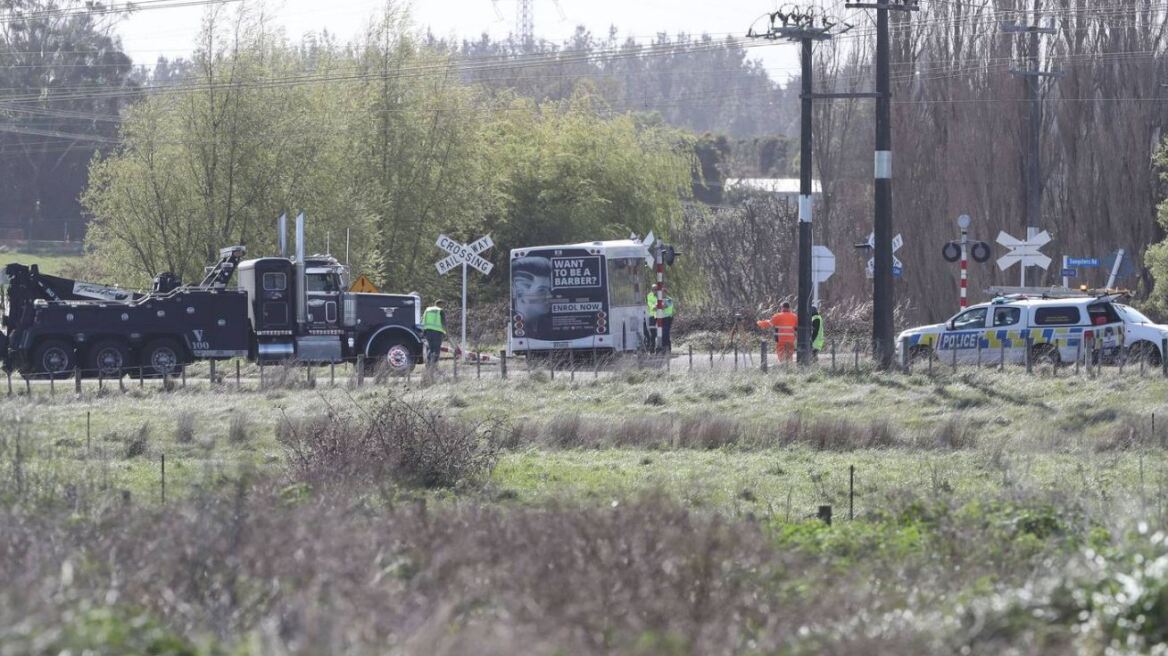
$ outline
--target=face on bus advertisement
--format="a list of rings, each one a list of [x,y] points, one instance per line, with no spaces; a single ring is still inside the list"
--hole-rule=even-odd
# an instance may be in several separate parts
[[[551,268],[549,259],[542,257],[523,257],[512,262],[512,286],[516,313],[524,316],[528,322],[533,322],[550,312],[550,301],[552,296],[551,281]]]

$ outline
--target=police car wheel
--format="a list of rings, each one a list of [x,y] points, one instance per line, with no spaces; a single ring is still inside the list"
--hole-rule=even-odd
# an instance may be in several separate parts
[[[126,345],[116,340],[105,340],[96,344],[89,350],[86,368],[93,374],[98,374],[106,378],[121,378],[129,360],[129,351]]]
[[[924,346],[918,346],[910,349],[909,353],[910,363],[916,364],[917,363],[927,362],[933,357],[934,353],[930,347]]]
[[[1039,365],[1049,365],[1058,366],[1061,362],[1059,351],[1052,344],[1041,344],[1033,347],[1031,352],[1032,362]]]
[[[63,340],[49,339],[40,343],[34,351],[31,360],[33,373],[58,379],[67,377],[72,374],[75,367],[75,354],[72,345]]]
[[[1160,351],[1153,343],[1145,341],[1142,341],[1132,344],[1128,351],[1128,360],[1133,363],[1143,362],[1149,366],[1156,367],[1161,366],[1162,361]]]

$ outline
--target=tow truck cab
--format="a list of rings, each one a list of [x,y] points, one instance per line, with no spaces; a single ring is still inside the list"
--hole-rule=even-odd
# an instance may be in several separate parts
[[[348,269],[331,256],[315,255],[304,259],[303,284],[295,260],[282,257],[264,257],[241,262],[238,268],[238,286],[248,295],[248,317],[254,332],[254,352],[258,361],[271,362],[292,360],[321,363],[340,362],[363,356],[371,367],[383,361],[393,371],[406,370],[420,360],[422,352],[418,326],[421,321],[421,300],[415,295],[348,293]]]

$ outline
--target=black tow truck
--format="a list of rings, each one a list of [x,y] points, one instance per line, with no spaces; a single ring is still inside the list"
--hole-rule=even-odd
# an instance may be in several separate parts
[[[36,266],[7,265],[8,299],[0,342],[5,368],[32,377],[69,377],[79,369],[84,376],[114,378],[141,370],[144,376],[175,376],[192,361],[242,358],[261,363],[297,362],[314,364],[354,362],[363,357],[366,368],[403,376],[422,360],[421,300],[417,295],[348,292],[347,268],[330,256],[304,257],[303,217],[297,217],[295,257],[267,257],[245,260],[243,245],[221,249],[219,260],[197,285],[185,285],[171,273],[158,274],[149,293],[137,293],[40,273]],[[239,279],[236,288],[227,287],[236,271]]]

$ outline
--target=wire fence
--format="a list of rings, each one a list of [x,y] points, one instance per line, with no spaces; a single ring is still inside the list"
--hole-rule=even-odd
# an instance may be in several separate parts
[[[1060,357],[1069,348],[1056,342],[1037,345],[1027,339],[1024,348],[976,348],[941,351],[913,349],[908,343],[902,344],[893,367],[883,372],[867,340],[829,341],[821,351],[802,354],[776,350],[774,341],[763,339],[751,344],[737,342],[723,349],[685,344],[668,355],[644,352],[615,356],[595,352],[509,353],[503,350],[487,355],[477,350],[474,360],[444,359],[431,366],[419,365],[409,372],[397,373],[384,366],[367,366],[364,358],[342,363],[254,363],[241,360],[207,361],[177,368],[171,373],[159,374],[144,366],[115,371],[78,368],[55,375],[6,373],[7,396],[74,394],[89,392],[171,391],[185,389],[230,392],[252,392],[273,389],[334,387],[357,388],[371,385],[408,387],[415,384],[506,381],[534,376],[552,381],[610,377],[638,370],[667,374],[703,376],[713,373],[754,372],[779,376],[815,372],[846,375],[954,375],[976,371],[1013,373],[1047,377],[1110,378],[1168,377],[1168,361],[1149,351],[1134,355],[1122,349],[1104,349],[1098,339],[1082,339],[1070,360]]]

